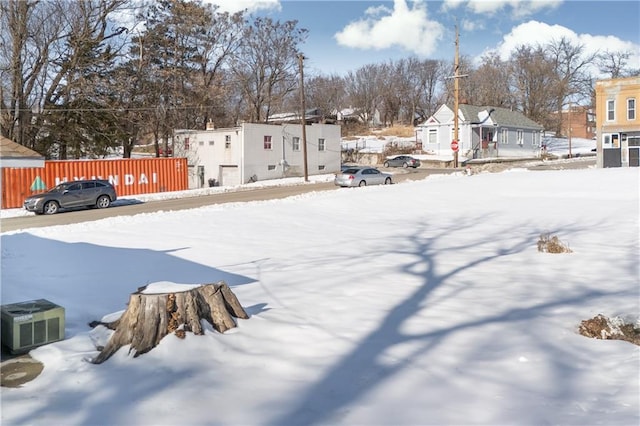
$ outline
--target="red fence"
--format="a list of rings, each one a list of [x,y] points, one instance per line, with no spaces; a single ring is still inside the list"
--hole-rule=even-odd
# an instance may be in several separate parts
[[[123,196],[184,190],[188,189],[188,167],[186,158],[152,158],[146,159],[86,160],[54,161],[45,161],[45,168],[2,168],[2,208],[21,208],[25,198],[31,194],[38,193],[51,188],[62,182],[86,179],[107,179],[115,186],[118,197]]]

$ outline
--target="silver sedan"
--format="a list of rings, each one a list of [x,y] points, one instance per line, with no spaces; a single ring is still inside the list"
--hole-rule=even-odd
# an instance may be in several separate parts
[[[381,172],[375,168],[369,167],[355,167],[353,168],[349,168],[336,175],[334,182],[336,186],[347,187],[354,187],[361,186],[386,184],[384,185],[392,184],[392,174]]]

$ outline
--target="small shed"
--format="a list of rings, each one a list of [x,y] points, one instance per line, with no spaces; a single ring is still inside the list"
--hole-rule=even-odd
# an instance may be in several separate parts
[[[5,168],[21,168],[44,167],[44,162],[45,158],[37,152],[19,144],[5,137],[0,136],[0,167]]]
[[[0,188],[3,188],[4,176],[4,169],[17,168],[43,168],[45,164],[45,158],[37,152],[19,144],[7,138],[0,135]],[[4,208],[4,202],[0,204],[0,208]]]

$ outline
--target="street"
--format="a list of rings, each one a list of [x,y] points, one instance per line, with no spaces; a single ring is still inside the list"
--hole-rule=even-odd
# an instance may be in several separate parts
[[[314,191],[347,190],[357,190],[357,188],[338,188],[331,182],[322,182],[289,186],[263,187],[208,195],[166,200],[161,200],[114,206],[106,209],[90,209],[64,212],[53,215],[33,215],[2,219],[0,223],[0,232],[5,232],[23,229],[53,226],[93,221],[116,216],[127,216],[158,211],[185,210],[209,205],[229,203],[279,199]],[[387,169],[379,168],[393,173],[394,184],[400,184],[409,180],[419,180],[433,174],[447,174],[457,172],[464,172],[464,169],[438,168],[430,168],[423,167],[415,169],[405,169],[399,168]],[[595,157],[575,158],[570,161],[557,161],[537,162],[526,167],[530,170],[574,169],[595,166]],[[523,167],[516,163],[493,163],[472,166],[474,173],[484,171],[498,171],[513,167]]]

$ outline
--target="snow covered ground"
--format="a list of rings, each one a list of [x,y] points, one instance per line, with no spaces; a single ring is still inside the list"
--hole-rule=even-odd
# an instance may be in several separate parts
[[[30,351],[45,366],[41,376],[19,388],[2,388],[0,395],[2,425],[433,425],[636,425],[640,423],[640,348],[627,342],[589,339],[576,333],[581,321],[602,314],[638,324],[640,309],[640,228],[640,176],[638,168],[531,171],[517,168],[499,173],[438,175],[402,184],[310,193],[281,200],[215,205],[184,211],[166,211],[59,226],[0,233],[2,304],[44,298],[66,308],[66,339]],[[207,326],[204,336],[165,337],[155,349],[136,358],[124,348],[100,366],[89,363],[111,334],[105,327],[89,328],[90,320],[117,318],[125,309],[129,294],[150,283],[192,285],[226,280],[251,317],[223,335]],[[567,254],[540,253],[536,243],[544,232],[557,236],[574,251]]]

